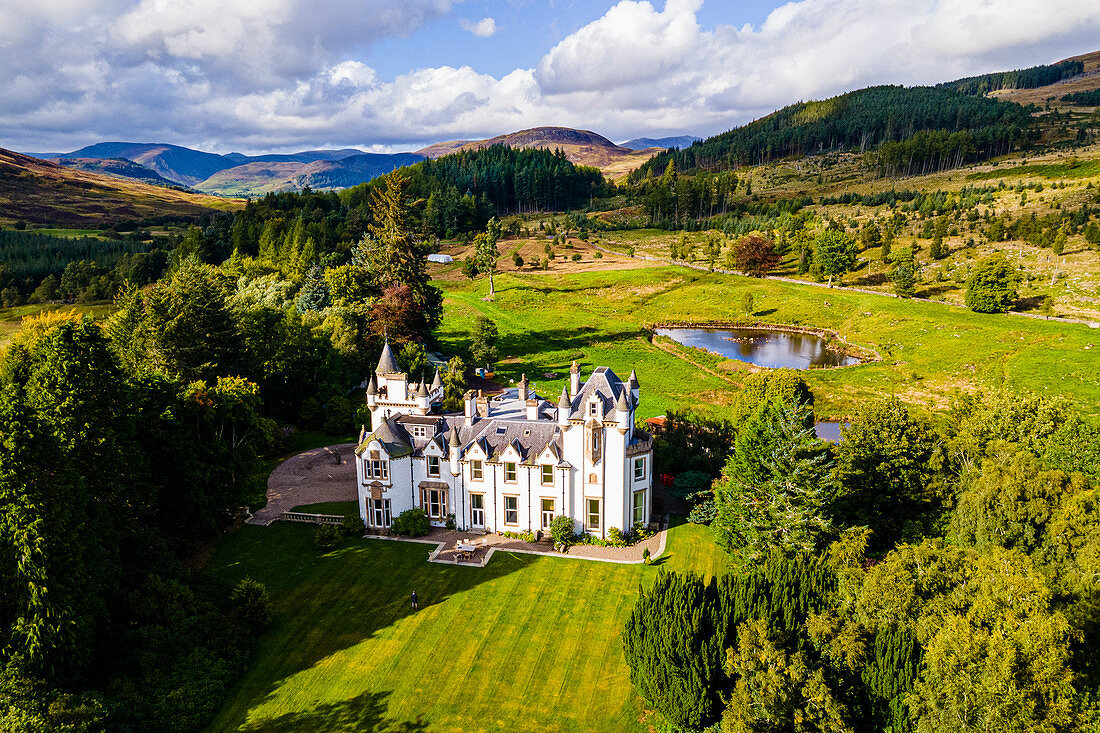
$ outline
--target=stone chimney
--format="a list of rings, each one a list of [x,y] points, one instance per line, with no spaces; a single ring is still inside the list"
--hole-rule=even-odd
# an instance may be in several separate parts
[[[574,360],[570,369],[569,397],[572,401],[579,393],[580,389],[580,370],[576,361]]]

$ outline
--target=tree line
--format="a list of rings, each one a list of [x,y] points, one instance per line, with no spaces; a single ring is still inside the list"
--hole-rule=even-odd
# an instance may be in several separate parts
[[[936,86],[971,95],[983,95],[993,91],[1009,89],[1031,89],[1049,85],[1080,74],[1085,70],[1083,60],[1069,60],[1050,65],[1043,65],[1005,72],[998,72],[963,78],[950,82],[942,83]]]

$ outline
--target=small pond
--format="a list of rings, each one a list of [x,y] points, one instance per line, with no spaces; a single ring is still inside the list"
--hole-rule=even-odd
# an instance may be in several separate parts
[[[816,423],[814,427],[817,437],[821,439],[838,445],[842,439],[841,431],[843,427],[848,427],[849,423],[830,420],[824,420]]]
[[[812,334],[756,329],[682,328],[660,328],[655,330],[655,334],[668,337],[684,345],[702,349],[729,358],[768,368],[808,369],[815,367],[830,367],[847,366],[861,363],[859,359],[830,348],[825,338]]]

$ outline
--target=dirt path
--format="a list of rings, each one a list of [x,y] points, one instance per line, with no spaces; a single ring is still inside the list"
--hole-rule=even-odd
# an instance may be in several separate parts
[[[310,450],[291,457],[277,466],[268,477],[267,505],[255,512],[249,523],[267,525],[279,517],[282,513],[300,505],[327,502],[357,501],[356,476],[353,450],[356,444],[348,443]],[[341,462],[337,466],[333,452],[338,452]]]

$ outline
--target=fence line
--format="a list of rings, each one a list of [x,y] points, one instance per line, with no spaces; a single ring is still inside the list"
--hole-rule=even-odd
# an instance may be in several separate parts
[[[305,523],[324,524],[341,524],[344,519],[343,515],[330,515],[289,511],[281,513],[280,520],[284,521]]]

